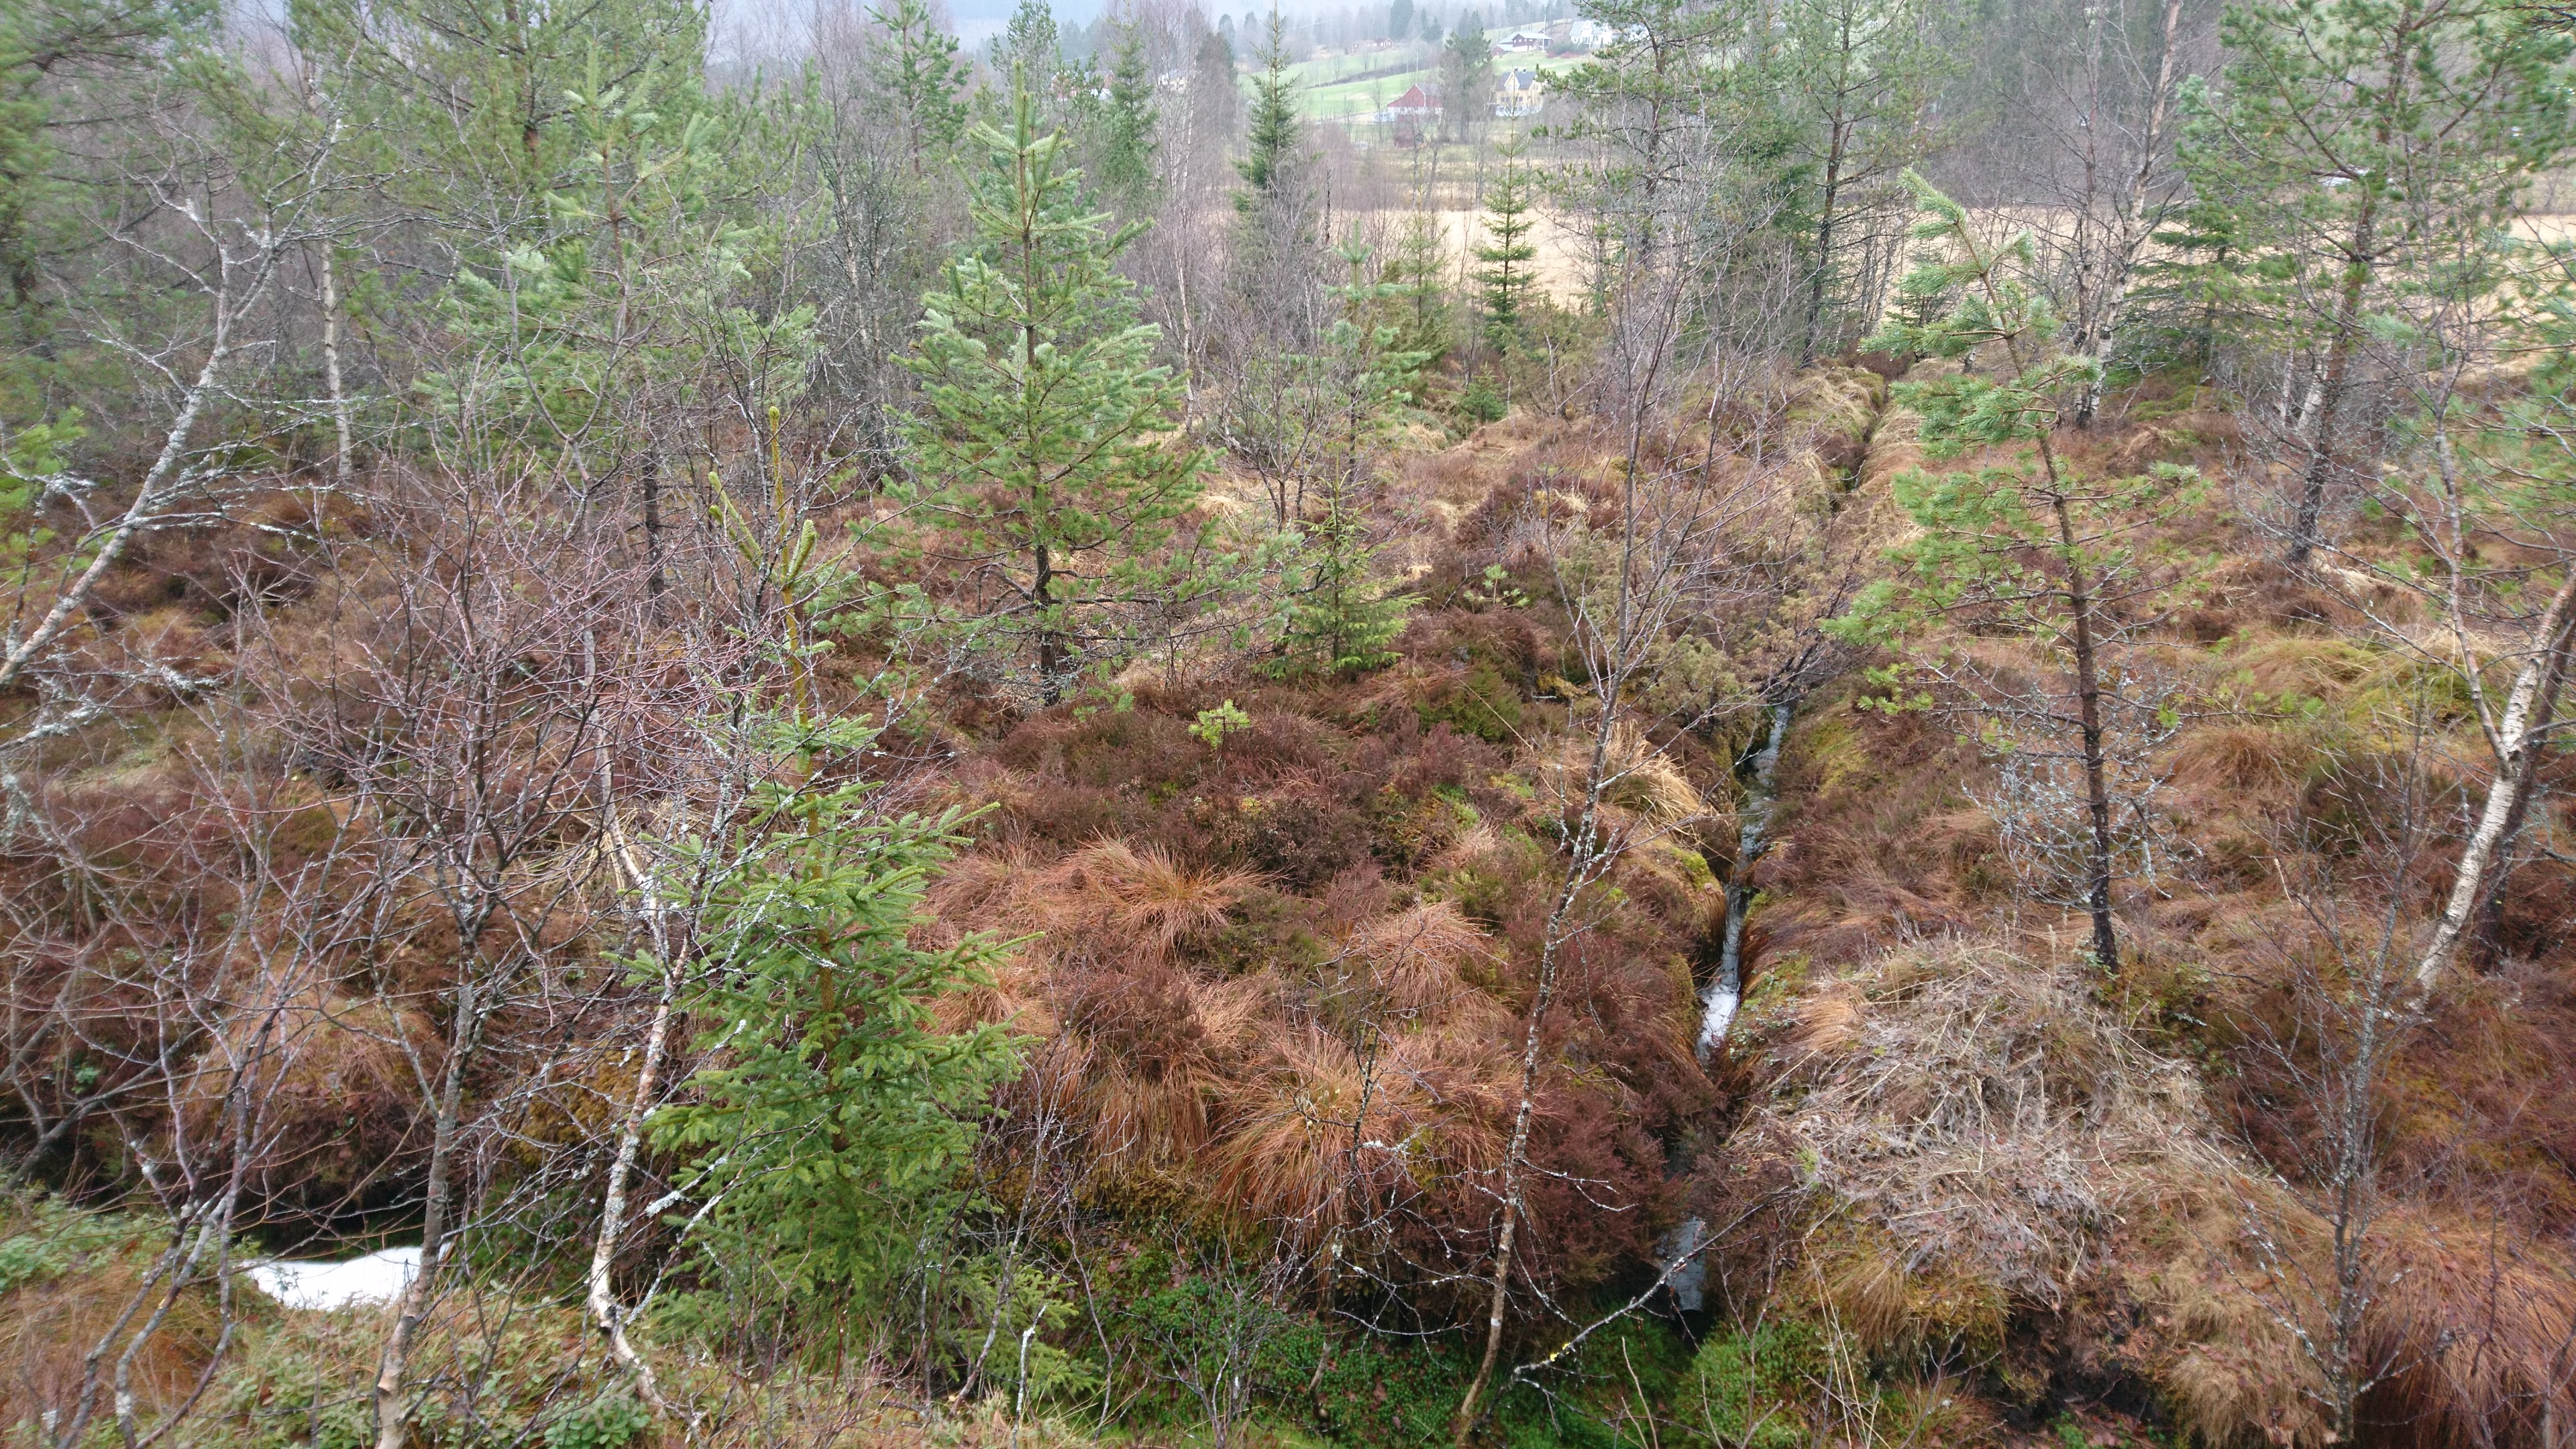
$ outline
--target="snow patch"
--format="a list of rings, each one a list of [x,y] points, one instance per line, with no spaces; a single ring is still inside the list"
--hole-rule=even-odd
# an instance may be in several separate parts
[[[292,1310],[331,1311],[355,1305],[389,1300],[401,1292],[419,1270],[421,1251],[416,1245],[382,1249],[347,1261],[327,1262],[269,1260],[250,1265],[246,1271],[253,1283],[262,1291]]]

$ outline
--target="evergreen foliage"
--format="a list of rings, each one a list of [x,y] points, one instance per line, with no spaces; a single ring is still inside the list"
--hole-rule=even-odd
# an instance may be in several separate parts
[[[1060,59],[1058,28],[1047,0],[1021,0],[1008,22],[995,50],[997,68],[1013,88],[1023,87],[1040,98],[1042,105],[1054,98]]]
[[[1443,42],[1437,67],[1444,117],[1452,134],[1463,139],[1476,133],[1494,105],[1494,51],[1477,15],[1470,11]]]
[[[972,1145],[986,1094],[1017,1071],[1012,1044],[999,1026],[943,1034],[933,1019],[938,998],[977,984],[998,947],[978,936],[932,951],[914,946],[926,876],[961,843],[962,814],[888,814],[871,805],[872,786],[857,782],[817,789],[766,783],[704,918],[705,958],[686,1005],[706,1025],[695,1097],[654,1120],[655,1137],[667,1147],[692,1149],[715,1211],[698,1227],[701,1245],[725,1276],[801,1297],[882,1289],[896,1273],[920,1214],[944,1198],[951,1168]],[[799,748],[859,757],[874,743],[870,732],[840,726],[800,740]]]
[[[1958,470],[1911,469],[1894,480],[1894,498],[1920,533],[1888,552],[1897,572],[1866,587],[1836,626],[1846,637],[1901,644],[1964,612],[1989,612],[2016,637],[2032,642],[2062,679],[2033,710],[1986,696],[1999,718],[2073,722],[2090,840],[2080,879],[2080,903],[2092,914],[2096,957],[2105,971],[2118,965],[2112,893],[2121,847],[2108,778],[2119,683],[2104,662],[2109,621],[2156,585],[2142,574],[2138,545],[2145,526],[2197,498],[2196,478],[2168,465],[2129,479],[2087,476],[2056,450],[2051,436],[2099,362],[2060,347],[2058,314],[2038,280],[2034,244],[2026,231],[1999,245],[1983,240],[1963,207],[1908,172],[1922,215],[1912,233],[1925,247],[1903,286],[1906,299],[1868,345],[1896,356],[1961,360],[1982,349],[1998,363],[1991,376],[1954,371],[1896,385],[1897,399],[1923,416],[1920,437],[1927,458],[1942,461],[1973,455],[1974,467]],[[2064,743],[2002,740],[2003,746],[2065,750]]]
[[[949,529],[942,544],[993,588],[990,594],[940,603],[970,649],[1024,653],[1040,698],[1053,704],[1087,667],[1115,663],[1140,637],[1150,618],[1212,595],[1222,571],[1188,557],[1161,557],[1200,498],[1206,461],[1197,448],[1173,438],[1181,396],[1180,382],[1152,360],[1157,329],[1137,319],[1132,284],[1113,264],[1135,231],[1107,231],[1105,217],[1085,209],[1064,136],[1039,133],[1035,98],[1023,89],[1014,101],[1010,132],[981,125],[973,135],[989,156],[973,183],[974,242],[948,264],[943,286],[927,295],[921,337],[909,364],[922,383],[923,410],[907,429],[914,467],[904,495]]]
[[[634,402],[669,404],[687,395],[712,365],[737,378],[745,401],[775,407],[801,389],[815,346],[812,306],[758,311],[729,303],[729,292],[782,243],[778,222],[741,203],[758,176],[736,159],[757,127],[748,116],[704,101],[694,87],[649,71],[629,82],[567,92],[568,127],[584,144],[566,163],[560,190],[549,199],[555,234],[512,247],[491,270],[461,270],[444,304],[462,347],[454,365],[423,379],[423,388],[463,430],[473,454],[493,464],[532,454],[574,486],[586,487],[635,467],[657,419]],[[794,166],[801,134],[771,129],[767,154],[782,167]]]
[[[1395,329],[1394,352],[1419,354],[1425,360],[1416,374],[1411,394],[1418,402],[1425,379],[1451,349],[1452,321],[1446,282],[1447,258],[1442,225],[1435,214],[1419,209],[1409,213],[1381,275],[1379,321]]]
[[[1770,106],[1789,121],[1786,134],[1776,138],[1778,155],[1792,180],[1783,221],[1798,231],[1808,285],[1800,348],[1802,364],[1850,337],[1838,309],[1851,295],[1854,212],[1873,205],[1898,174],[1936,150],[1942,133],[1934,99],[1959,70],[1959,23],[1925,0],[1784,0],[1778,46],[1766,52],[1760,78],[1771,94]]]
[[[1336,436],[1317,495],[1320,511],[1303,526],[1299,588],[1292,598],[1283,644],[1289,670],[1348,674],[1381,667],[1395,657],[1385,648],[1402,630],[1414,600],[1379,577],[1377,549],[1364,493],[1379,449],[1430,355],[1399,350],[1399,331],[1376,320],[1400,295],[1400,284],[1366,279],[1368,253],[1355,244],[1344,250],[1351,280],[1334,291],[1342,307],[1321,360],[1335,394],[1332,421]]]
[[[2286,556],[2295,566],[2316,546],[2328,486],[2355,463],[2347,434],[2370,431],[2357,413],[2358,364],[2388,273],[2404,276],[2438,265],[2438,252],[2507,218],[2534,177],[2566,161],[2576,140],[2566,63],[2575,39],[2534,26],[2509,7],[2480,0],[2243,0],[2227,7],[2220,30],[2230,56],[2219,86],[2192,85],[2184,97],[2192,115],[2180,150],[2208,230],[2227,236],[2231,255],[2212,255],[2209,289],[2235,298],[2277,345],[2317,350],[2295,405],[2295,444],[2303,454]]]
[[[686,0],[605,0],[589,6],[525,5],[508,0],[289,0],[285,14],[293,43],[327,69],[320,78],[343,111],[369,120],[352,135],[351,171],[375,170],[402,199],[498,250],[548,237],[553,228],[548,199],[566,186],[591,149],[578,98],[650,92],[664,116],[680,121],[696,110],[705,44],[706,13]]]
[[[1296,102],[1296,84],[1289,72],[1283,21],[1274,8],[1264,40],[1256,55],[1263,68],[1252,78],[1253,96],[1247,133],[1247,153],[1235,166],[1250,190],[1237,196],[1238,208],[1249,213],[1281,197],[1297,181],[1302,169],[1304,133]]]
[[[956,38],[940,28],[927,0],[893,0],[868,14],[884,33],[884,41],[872,50],[869,61],[871,75],[895,110],[897,129],[903,138],[911,170],[917,177],[946,156],[964,136],[969,110],[962,96],[973,69],[960,53]]]
[[[1157,132],[1156,81],[1142,28],[1131,24],[1118,26],[1101,123],[1102,131],[1098,177],[1103,194],[1122,199],[1129,212],[1143,211],[1150,203],[1155,186],[1155,162],[1160,144]]]
[[[699,0],[284,0],[282,37],[188,0],[22,0],[0,10],[0,575],[17,580],[0,659],[0,971],[14,1005],[0,1069],[0,1338],[31,1368],[0,1395],[0,1440],[209,1449],[893,1441],[1558,1445],[1981,1444],[2013,1425],[2340,1445],[2394,1384],[2424,1432],[2482,1444],[2575,1418],[2550,1213],[2487,1214],[2469,1275],[2418,1262],[2446,1202],[2576,1203],[2576,1175],[2529,1145],[2576,1027],[2534,983],[2569,966],[2558,797],[2576,633],[2576,257],[2536,198],[2576,147],[2567,39],[2519,0],[2232,0],[2214,79],[2216,5],[1937,0],[1582,0],[1590,59],[1551,56],[1545,122],[1484,150],[1493,46],[1462,6],[1298,16],[1132,4],[1064,25],[1038,0],[963,53],[936,0],[824,9],[795,75],[711,37]],[[248,1254],[421,1245],[388,1312],[278,1312],[240,1285]],[[2211,507],[2191,461],[2250,491],[2297,479],[2322,568],[2248,558],[2267,516]],[[1306,127],[1309,102],[1397,92],[1428,67],[1470,155],[1415,126]],[[2494,1331],[2397,1384],[2364,1328],[2369,1304]],[[1973,211],[1905,168],[1982,128]],[[2020,1372],[2157,1320],[2072,1392]],[[1956,1080],[2080,1112],[1923,1113]],[[2089,912],[2097,973],[2061,958],[2065,911]],[[1591,269],[1590,310],[1554,289],[1570,241]],[[1965,939],[1890,943],[1928,910]],[[2326,477],[2348,534],[2314,527]],[[2134,1266],[2097,1293],[2067,1267]]]
[[[51,132],[58,119],[47,82],[102,62],[145,63],[164,56],[171,41],[200,35],[217,13],[210,0],[27,0],[0,9],[0,280],[6,280],[14,309],[30,307],[38,290],[40,258],[63,239],[46,235],[48,203],[64,179],[53,170]]]
[[[1526,161],[1527,138],[1516,136],[1496,149],[1499,167],[1485,195],[1484,240],[1474,248],[1484,347],[1492,357],[1504,361],[1518,349],[1535,285],[1536,188]]]

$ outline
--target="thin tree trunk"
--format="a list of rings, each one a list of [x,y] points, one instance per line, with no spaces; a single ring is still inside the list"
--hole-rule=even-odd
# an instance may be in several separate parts
[[[435,1109],[432,1149],[427,1169],[420,1265],[397,1301],[397,1310],[382,1351],[373,1394],[378,1449],[405,1449],[410,1409],[404,1398],[411,1349],[430,1308],[450,1230],[449,1215],[460,1123],[463,1082],[478,1041],[481,1010],[469,960],[464,981],[459,982],[455,1040],[445,1064]]]
[[[2497,768],[2477,824],[2463,850],[2453,887],[2432,939],[2414,971],[2414,988],[2419,1000],[2435,989],[2452,963],[2473,920],[2489,872],[2532,779],[2547,715],[2542,707],[2545,689],[2554,696],[2559,656],[2569,646],[2571,627],[2576,627],[2576,573],[2572,573],[2545,611],[2538,634],[2538,650],[2517,674],[2493,740]]]
[[[1526,1030],[1514,1124],[1502,1166],[1501,1211],[1486,1318],[1486,1336],[1478,1370],[1462,1398],[1453,1425],[1453,1444],[1464,1446],[1477,1421],[1480,1404],[1498,1360],[1520,1220],[1525,1214],[1525,1178],[1545,1023],[1554,998],[1563,950],[1575,933],[1570,920],[1583,890],[1597,878],[1617,850],[1601,838],[1601,806],[1618,712],[1615,675],[1603,692],[1601,716],[1592,744],[1584,798],[1563,883],[1544,927],[1538,979]],[[1622,620],[1620,647],[1625,650],[1627,628]]]
[[[666,589],[662,512],[658,454],[648,452],[641,461],[642,518],[645,535],[648,570],[646,584],[648,600],[659,601]]]
[[[2067,574],[2065,589],[2072,617],[2077,696],[2092,837],[2087,898],[2092,920],[2095,952],[2100,969],[2108,973],[2118,968],[2118,952],[2112,909],[2113,850],[2098,662],[2093,627],[2093,603],[2079,557],[2069,508],[2062,490],[2053,497],[2062,555]],[[2054,457],[2049,464],[2052,486],[2056,486]],[[2043,457],[2051,455],[2042,439]]]
[[[2361,308],[2376,246],[2377,200],[2386,178],[2366,175],[2357,182],[2365,187],[2355,219],[2337,299],[2335,323],[2306,439],[2308,458],[2285,564],[2294,569],[2306,566],[2320,535],[2322,512],[2335,455],[2333,425],[2346,399],[2352,354],[2359,338]],[[2374,137],[2380,153],[2385,155],[2395,128],[2389,109],[2403,104],[2415,51],[2418,7],[2409,2],[2391,31],[2387,58],[2390,72]]]
[[[184,1405],[149,1436],[137,1435],[137,1401],[132,1382],[134,1364],[146,1343],[163,1327],[212,1247],[218,1273],[224,1270],[231,1228],[251,1161],[248,1124],[249,1069],[236,1057],[225,1095],[229,1164],[224,1190],[202,1216],[183,1205],[174,1242],[138,1287],[120,1318],[95,1344],[84,1361],[84,1379],[71,1417],[52,1442],[63,1449],[82,1444],[95,1409],[100,1363],[106,1351],[157,1287],[161,1299],[148,1319],[128,1339],[112,1370],[112,1413],[125,1449],[136,1449],[161,1439],[186,1411]],[[255,1061],[276,1019],[273,1009],[245,1050]],[[228,1313],[215,1353],[218,1357],[232,1330]],[[199,1381],[200,1393],[216,1367],[211,1359]]]
[[[2092,350],[2096,369],[2075,418],[2078,427],[2088,427],[2098,412],[2119,327],[2124,312],[2127,287],[2147,235],[2147,192],[2161,151],[2173,85],[2181,0],[2167,0],[2162,20],[2159,59],[2153,102],[2140,144],[2139,163],[2131,177],[2114,258],[2114,272],[2107,282],[2103,316],[2097,329]]]
[[[641,1131],[657,1088],[677,996],[678,978],[664,908],[652,880],[635,856],[619,820],[605,765],[602,780],[610,844],[620,867],[639,897],[662,982],[649,1028],[635,1089],[623,1117],[616,1154],[610,1168],[588,1279],[587,1305],[595,1327],[602,1333],[615,1360],[633,1377],[641,1394],[656,1410],[671,1413],[650,1366],[633,1346],[626,1333],[626,1313],[613,1292],[612,1268],[628,1209],[629,1184],[640,1147]]]
[[[1063,638],[1048,617],[1053,604],[1052,591],[1053,572],[1050,550],[1041,542],[1034,551],[1035,565],[1032,595],[1040,622],[1037,646],[1037,661],[1042,702],[1049,708],[1059,704],[1063,697]]]
[[[2334,424],[2346,391],[2367,266],[2357,261],[2347,267],[2338,298],[2336,323],[2325,360],[2313,385],[2302,440],[2307,457],[2290,542],[2283,561],[2292,569],[2306,566],[2320,537],[2323,508],[2334,464]],[[2364,221],[2360,223],[2361,244],[2368,244],[2367,202]]]
[[[1571,920],[1585,889],[1604,878],[1625,847],[1604,835],[1604,794],[1613,773],[1613,749],[1624,690],[1643,663],[1641,631],[1651,632],[1636,594],[1639,471],[1646,414],[1664,358],[1673,318],[1668,310],[1650,364],[1642,370],[1630,402],[1623,488],[1623,530],[1619,580],[1609,639],[1591,634],[1601,652],[1587,665],[1601,706],[1587,761],[1582,803],[1569,842],[1569,855],[1561,887],[1543,928],[1538,980],[1526,1031],[1514,1125],[1502,1164],[1501,1209],[1486,1316],[1486,1335],[1478,1370],[1463,1396],[1453,1422],[1453,1444],[1462,1449],[1477,1423],[1482,1400],[1498,1361],[1519,1228],[1525,1213],[1525,1178],[1546,1018],[1554,998],[1564,950],[1582,928]]]
[[[353,464],[352,422],[344,387],[339,335],[339,301],[332,250],[326,238],[320,254],[320,272],[322,323],[322,347],[326,385],[335,431],[334,482],[344,487],[348,482]]]
[[[2541,793],[2535,784],[2518,791],[2503,828],[2473,920],[2472,960],[2482,964],[2494,962],[2502,953],[2504,893],[2515,864],[2511,853],[2528,819],[2531,804]],[[2530,729],[2537,736],[2551,727],[2565,675],[2565,652],[2553,653],[2553,666],[2545,680]],[[2540,762],[2536,757],[2531,768],[2535,780]]]
[[[1523,1183],[1545,1020],[1554,997],[1564,921],[1581,889],[1577,870],[1571,869],[1548,923],[1538,983],[1527,1026],[1514,1125],[1503,1163],[1501,1215],[1493,1263],[1492,1285],[1487,1304],[1486,1334],[1478,1370],[1461,1401],[1453,1426],[1453,1444],[1464,1446],[1477,1421],[1480,1403],[1499,1357],[1518,1227],[1523,1213]],[[1587,808],[1585,822],[1588,828],[1592,812]]]
[[[1816,354],[1830,268],[1842,149],[1841,129],[1837,122],[1830,147],[1817,229],[1817,253],[1810,281],[1810,291],[1799,363],[1801,367],[1812,365]]]
[[[2101,970],[2114,972],[2119,965],[2111,889],[2114,858],[2106,764],[2106,733],[2102,718],[2099,662],[2094,622],[2095,602],[2084,572],[2069,501],[2069,489],[2048,428],[2041,428],[2033,439],[2043,470],[2046,497],[2057,525],[2059,557],[2066,576],[2060,588],[2068,606],[2091,839],[2088,864],[2087,903],[2092,920],[2095,956]],[[2019,343],[2009,336],[2002,339],[2014,373],[2028,369]],[[1995,291],[1989,261],[1984,285],[1989,305],[2003,311]]]

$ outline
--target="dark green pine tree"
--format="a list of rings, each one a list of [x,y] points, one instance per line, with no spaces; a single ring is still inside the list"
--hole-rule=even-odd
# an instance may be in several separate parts
[[[1535,282],[1535,182],[1525,162],[1526,140],[1517,136],[1496,149],[1502,166],[1487,192],[1484,223],[1487,240],[1475,248],[1484,346],[1498,363],[1517,351]],[[1510,403],[1507,381],[1504,403]]]
[[[1147,210],[1155,187],[1154,160],[1158,149],[1155,77],[1142,28],[1133,24],[1119,24],[1102,116],[1098,182],[1104,194],[1121,199],[1132,214]]]
[[[1274,7],[1258,56],[1264,69],[1254,77],[1247,155],[1235,164],[1251,190],[1237,195],[1238,208],[1249,213],[1277,197],[1293,183],[1301,159],[1302,125],[1296,106],[1295,83],[1288,70],[1283,20]]]
[[[979,125],[973,135],[990,157],[972,182],[973,240],[945,269],[944,285],[927,295],[921,340],[907,364],[923,382],[923,410],[906,426],[913,467],[901,494],[944,530],[935,546],[990,587],[986,597],[939,599],[932,612],[969,651],[1022,661],[1046,704],[1058,702],[1087,667],[1115,667],[1155,618],[1224,587],[1223,567],[1163,557],[1202,492],[1206,455],[1180,438],[1180,382],[1152,360],[1158,330],[1138,319],[1132,284],[1114,265],[1136,228],[1109,231],[1106,217],[1086,209],[1065,136],[1040,133],[1036,98],[1024,87],[1015,92],[1009,133]]]
[[[54,104],[65,92],[53,82],[95,62],[148,58],[173,38],[214,23],[222,8],[208,0],[14,0],[0,9],[0,273],[23,323],[40,287],[39,256],[53,244],[43,235],[58,215],[55,205],[77,168],[57,167],[53,151]],[[15,365],[31,360],[21,353],[8,359]]]
[[[2383,299],[2435,267],[2452,240],[2507,223],[2531,180],[2566,163],[2576,144],[2576,118],[2566,64],[2572,43],[2501,0],[2238,0],[2225,8],[2219,33],[2229,58],[2221,85],[2186,90],[2190,118],[2179,151],[2197,199],[2232,211],[2231,231],[2269,258],[2282,277],[2273,311],[2290,342],[2320,355],[2299,402],[2296,443],[2304,455],[2284,563],[2303,567],[2316,546],[2330,482],[2362,465],[2348,454],[2379,428],[2365,412],[2361,368]]]

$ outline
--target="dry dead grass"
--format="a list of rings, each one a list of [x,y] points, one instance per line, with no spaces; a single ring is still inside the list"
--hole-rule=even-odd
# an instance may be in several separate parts
[[[1606,803],[1660,828],[1710,814],[1709,805],[1676,762],[1630,723],[1622,721],[1613,726],[1606,761],[1611,774],[1605,794]],[[1594,742],[1590,730],[1574,730],[1550,739],[1526,761],[1526,770],[1535,782],[1541,798],[1552,802],[1580,800],[1588,779]]]
[[[2288,1186],[2239,1152],[2206,1104],[2196,1068],[2148,1048],[2068,969],[2024,960],[1996,944],[1953,942],[1892,949],[1853,973],[1812,985],[1773,1026],[1764,1059],[1766,1094],[1739,1139],[1793,1164],[1814,1209],[1799,1243],[1808,1303],[1881,1356],[1967,1351],[1994,1362],[2018,1334],[2046,1355],[2094,1342],[2115,1371],[2141,1379],[2199,1444],[2323,1446],[2328,1440],[2319,1364],[2297,1335],[2325,1342],[2321,1285],[2330,1282],[2330,1227]],[[2380,1291],[2367,1321],[2368,1357],[2393,1369],[2365,1413],[2402,1445],[2538,1444],[2542,1418],[2575,1419],[2576,1274],[2563,1253],[2499,1225],[2392,1203],[2369,1238]]]
[[[1919,1264],[1945,1258],[2026,1303],[2058,1308],[2073,1282],[2096,1265],[2124,1204],[2174,1177],[2226,1176],[2230,1163],[2213,1145],[2195,1074],[2187,1065],[2152,1054],[2108,1018],[2073,974],[2019,961],[1997,950],[1963,944],[1889,952],[1870,970],[1824,984],[1772,1052],[1780,1070],[1761,1125],[1812,1160],[1811,1178],[1850,1214],[1895,1236]]]
[[[1295,961],[1273,961],[1233,975],[1206,962],[1202,949],[1261,878],[1182,864],[1158,849],[1104,839],[1054,859],[1002,849],[958,862],[934,892],[940,918],[1032,938],[987,987],[944,1004],[953,1021],[1005,1021],[1029,1038],[1029,1070],[1013,1090],[1043,1101],[1074,1124],[1096,1169],[1113,1177],[1129,1171],[1176,1172],[1202,1187],[1208,1207],[1309,1232],[1363,1221],[1418,1184],[1490,1166],[1508,1062],[1497,1046],[1501,1007],[1470,978],[1498,947],[1451,904],[1430,900],[1363,917],[1318,946],[1327,956],[1308,982]],[[1317,993],[1372,1012],[1365,1028],[1326,1030]]]
[[[2249,1296],[2224,1292],[2229,1273],[2192,1255],[2235,1261],[2228,1210],[2243,1174],[2217,1140],[2193,1070],[2146,1048],[2099,1006],[2073,972],[2021,960],[1996,945],[1958,942],[1900,948],[1807,992],[1768,1044],[1769,1096],[1746,1125],[1760,1143],[1796,1163],[1818,1212],[1806,1246],[1817,1305],[1878,1354],[1947,1350],[1995,1360],[2017,1321],[2059,1321],[2105,1279],[2155,1306],[2164,1323],[2158,1382],[2180,1416],[2210,1443],[2231,1443],[2247,1425],[2294,1423],[2305,1397],[2296,1348]],[[2175,1231],[2138,1283],[2132,1225],[2155,1223]]]
[[[152,1259],[166,1243],[136,1224],[131,1233],[99,1238],[95,1222],[63,1216],[48,1223],[25,1221],[0,1223],[0,1237],[77,1238],[81,1242],[58,1249],[77,1266],[68,1272],[44,1274],[0,1296],[0,1426],[32,1428],[42,1412],[64,1408],[75,1402],[86,1372],[84,1357],[142,1299],[138,1320],[145,1320],[160,1306],[162,1291],[144,1280]],[[220,1320],[208,1293],[182,1292],[162,1326],[137,1355],[131,1374],[137,1413],[148,1428],[188,1398],[206,1356],[220,1333]],[[99,1366],[98,1442],[114,1442],[111,1376],[126,1339],[120,1336]]]
[[[1749,1127],[1799,1163],[1825,1226],[1810,1243],[1820,1305],[1876,1353],[1969,1352],[1992,1362],[2015,1332],[2077,1337],[2108,1283],[2113,1303],[2155,1324],[2128,1340],[2126,1368],[2151,1380],[2176,1416],[2206,1444],[2317,1442],[2313,1371],[2261,1292],[2241,1213],[2259,1201],[2276,1238],[2305,1239],[2309,1221],[2239,1162],[2219,1137],[2192,1067],[2148,1049],[2107,1012],[2072,971],[2020,959],[1996,945],[1956,942],[1891,950],[1860,971],[1817,985],[1770,1044],[1771,1094]]]

